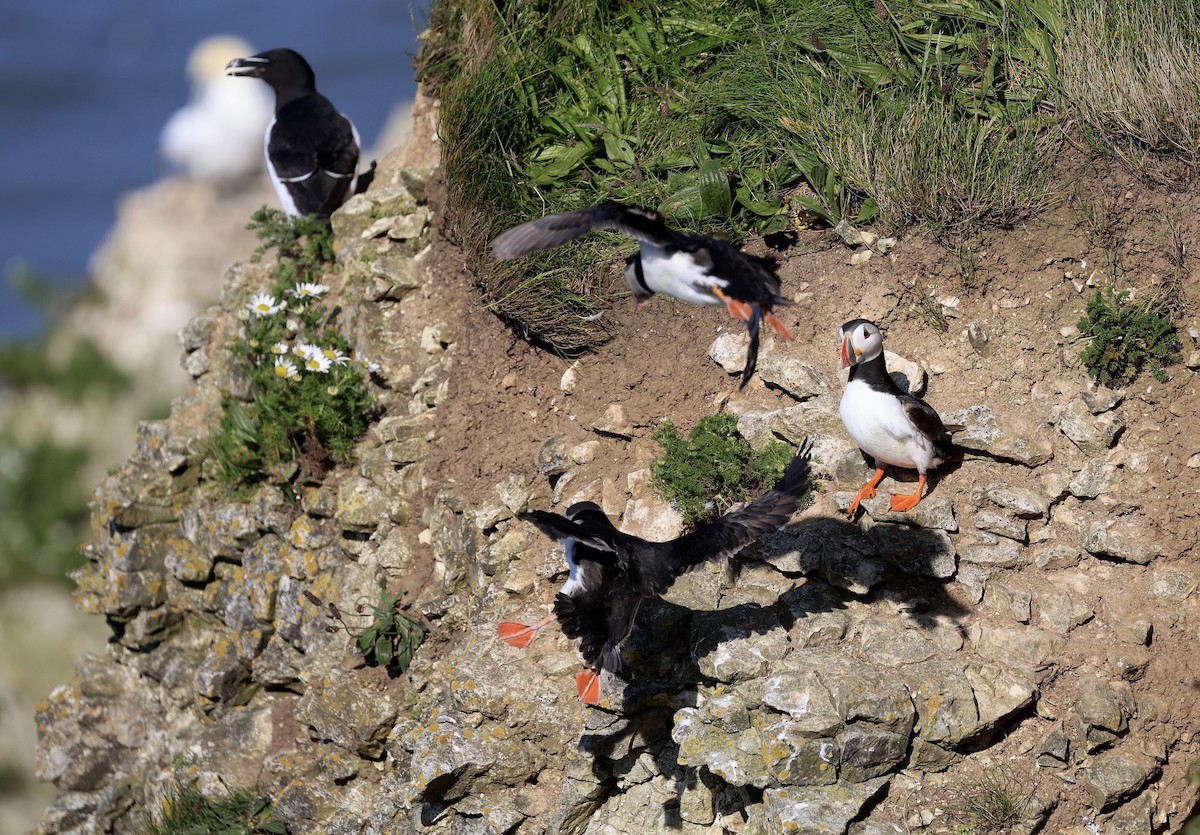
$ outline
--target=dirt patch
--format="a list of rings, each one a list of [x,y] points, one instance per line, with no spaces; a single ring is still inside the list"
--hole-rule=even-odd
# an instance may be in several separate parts
[[[933,494],[963,508],[971,491],[995,483],[1046,495],[1051,472],[1075,475],[1090,461],[1053,426],[1056,415],[1089,383],[1072,333],[1093,290],[1112,281],[1137,293],[1172,294],[1186,355],[1197,347],[1186,331],[1195,325],[1199,299],[1191,242],[1200,238],[1194,195],[1181,188],[1149,184],[1074,148],[1065,151],[1058,173],[1060,201],[1046,216],[951,247],[922,234],[904,235],[893,252],[852,267],[848,250],[823,231],[798,231],[777,251],[784,291],[795,303],[779,313],[796,338],[788,344],[766,334],[763,352],[784,351],[828,373],[839,391],[837,327],[853,317],[871,318],[884,328],[886,348],[921,363],[931,372],[926,399],[940,411],[987,403],[1008,422],[1054,445],[1054,462],[1036,470],[997,461],[969,460],[934,483]],[[566,434],[571,444],[602,440],[596,458],[581,467],[580,483],[624,479],[661,453],[649,436],[664,417],[684,430],[736,400],[754,409],[780,408],[793,402],[755,377],[744,391],[706,355],[720,333],[743,328],[718,308],[703,309],[658,297],[639,313],[623,298],[605,309],[617,335],[607,344],[573,362],[526,343],[482,304],[457,248],[443,234],[434,241],[429,268],[437,278],[425,315],[451,324],[457,333],[449,396],[439,410],[439,431],[425,465],[431,484],[448,485],[471,504],[482,504],[511,472],[533,479],[534,507],[548,507],[551,487],[536,471],[537,452],[550,437]],[[1134,654],[1145,662],[1131,680],[1138,702],[1129,732],[1142,741],[1142,750],[1161,764],[1183,762],[1200,754],[1200,718],[1194,709],[1200,660],[1192,622],[1173,621],[1148,591],[1154,570],[1199,570],[1196,471],[1188,462],[1200,449],[1200,379],[1180,364],[1164,384],[1146,374],[1127,390],[1118,412],[1124,422],[1118,483],[1102,503],[1107,518],[1135,518],[1159,554],[1144,568],[1087,557],[1064,574],[1029,566],[1006,574],[1003,582],[1036,598],[1069,581],[1095,615],[1070,633],[1054,660],[1056,672],[1039,684],[1039,716],[1071,723],[1076,681],[1082,676],[1116,677],[1112,608],[1153,619],[1152,639]],[[1034,789],[1059,803],[1045,831],[1066,831],[1090,813],[1077,786],[1043,775]],[[1046,729],[1023,722],[987,753],[997,759],[1016,758],[1027,766]],[[1191,793],[1184,770],[1173,768],[1158,784],[1160,808],[1178,811]],[[613,403],[622,406],[631,426],[629,441],[600,437],[591,428]],[[878,812],[902,823],[910,797],[898,787]],[[967,334],[971,325],[986,337],[986,346],[974,348]],[[559,384],[570,367],[578,377],[570,395]],[[616,262],[610,269],[613,292],[625,286]],[[768,245],[756,239],[746,249],[764,253]]]

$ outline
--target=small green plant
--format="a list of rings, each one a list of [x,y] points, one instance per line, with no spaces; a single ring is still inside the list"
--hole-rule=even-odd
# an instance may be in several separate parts
[[[986,771],[976,782],[965,783],[961,800],[946,809],[956,823],[955,835],[1001,835],[1031,817],[1035,800],[1032,789],[1007,766],[1003,765]]]
[[[786,444],[774,440],[757,453],[737,433],[735,415],[717,414],[704,417],[685,439],[668,420],[662,421],[652,436],[663,448],[663,455],[651,463],[651,479],[658,492],[682,514],[686,524],[692,525],[716,517],[737,502],[744,501],[754,492],[772,484],[790,463],[794,451]]]
[[[358,615],[371,618],[371,623],[365,627],[355,627],[345,622],[343,611],[333,602],[323,603],[313,592],[305,591],[306,598],[317,607],[324,605],[329,618],[339,624],[326,627],[329,632],[345,631],[356,639],[356,646],[369,666],[382,666],[398,674],[407,670],[416,651],[424,641],[425,628],[400,610],[401,595],[390,593],[381,579],[379,604],[360,603],[355,607]]]
[[[254,215],[263,245],[255,255],[260,256],[268,246],[276,248],[279,255],[274,282],[267,292],[253,294],[245,307],[243,333],[232,346],[233,358],[250,381],[251,401],[242,403],[227,395],[222,419],[208,446],[223,481],[244,486],[269,477],[287,485],[302,468],[306,477],[318,477],[334,463],[351,463],[355,444],[366,430],[374,406],[367,380],[379,367],[353,354],[344,335],[334,326],[335,311],[328,311],[319,299],[328,289],[316,279],[333,254],[328,226],[310,217],[288,218],[276,210],[264,209]]]
[[[916,311],[923,321],[936,331],[944,333],[948,330],[948,324],[939,302],[936,297],[927,290],[919,281],[914,280],[910,287],[913,305]]]
[[[1165,383],[1167,379],[1164,368],[1179,361],[1181,345],[1173,323],[1159,312],[1153,298],[1134,303],[1130,291],[1117,292],[1110,288],[1106,290],[1097,289],[1087,305],[1086,314],[1078,323],[1082,337],[1088,341],[1079,357],[1093,378],[1102,385],[1117,386],[1129,384],[1148,366],[1157,380]]]
[[[272,818],[270,799],[244,791],[235,791],[222,798],[207,798],[194,786],[178,781],[167,793],[162,802],[162,809],[158,814],[144,813],[139,835],[287,835],[289,829],[284,822]]]

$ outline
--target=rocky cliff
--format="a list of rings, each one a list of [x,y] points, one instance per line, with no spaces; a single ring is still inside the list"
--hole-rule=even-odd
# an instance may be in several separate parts
[[[847,292],[864,301],[852,312],[915,327],[915,317],[887,289],[919,248],[851,267],[840,250],[802,245],[784,279],[800,306],[797,345],[765,345],[759,382],[733,394],[745,337],[712,333],[712,312],[663,306],[640,320],[612,311],[625,337],[573,365],[529,348],[481,309],[454,247],[441,233],[433,102],[420,100],[411,144],[382,162],[372,188],[334,215],[338,265],[325,277],[349,342],[381,366],[376,394],[383,413],[357,447],[357,460],[288,497],[271,485],[234,499],[212,479],[203,443],[219,419],[222,395],[242,385],[229,359],[247,297],[265,287],[270,264],[239,263],[226,274],[221,300],[181,330],[182,364],[193,383],[165,420],[141,423],[133,455],[97,488],[77,601],[112,630],[106,653],[82,657],[73,683],[55,689],[38,709],[39,774],[61,790],[39,833],[134,832],[181,781],[212,797],[243,788],[272,799],[271,813],[293,833],[829,833],[985,832],[983,791],[1000,787],[1012,802],[1011,832],[1174,832],[1196,801],[1189,781],[1200,723],[1189,687],[1198,663],[1194,516],[1174,501],[1185,470],[1155,439],[1175,403],[1196,403],[1192,372],[1180,369],[1167,398],[1095,390],[1058,339],[1017,319],[1023,288],[993,285],[989,299],[945,298],[945,310],[989,336],[950,338],[926,351],[898,338],[907,386],[929,388],[947,420],[967,423],[968,458],[910,515],[891,514],[877,498],[860,524],[842,512],[867,471],[839,425],[830,333]],[[497,620],[543,613],[565,571],[561,554],[515,514],[591,498],[633,532],[661,539],[678,534],[678,520],[646,484],[651,428],[665,415],[685,426],[716,408],[733,412],[749,441],[815,439],[823,490],[791,528],[768,538],[736,561],[683,577],[665,600],[646,603],[625,649],[625,677],[605,676],[605,703],[584,709],[573,693],[579,659],[566,639],[548,634],[523,653],[496,640]],[[344,624],[367,623],[382,581],[430,631],[404,675],[366,666]],[[1059,270],[1051,279],[1060,321],[1080,303]],[[1047,271],[1039,246],[1016,244]]]

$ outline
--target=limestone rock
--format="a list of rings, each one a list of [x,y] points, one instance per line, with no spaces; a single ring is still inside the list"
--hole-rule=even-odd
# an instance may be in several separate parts
[[[1095,417],[1083,400],[1079,399],[1071,402],[1058,417],[1056,424],[1060,431],[1076,445],[1085,455],[1094,456],[1101,455],[1108,449],[1115,445],[1125,427],[1124,421],[1115,414],[1103,414]]]
[[[900,524],[880,523],[868,530],[864,538],[874,553],[908,573],[943,579],[953,576],[956,569],[955,549],[948,535],[941,530],[912,527]]]
[[[608,405],[603,415],[593,422],[592,427],[597,433],[627,440],[632,439],[633,429],[632,425],[627,417],[624,406],[618,403]]]
[[[1095,760],[1093,765],[1084,769],[1080,776],[1080,784],[1098,811],[1106,811],[1137,794],[1158,772],[1157,766],[1152,763],[1115,754]]]
[[[522,744],[508,739],[502,728],[486,731],[466,727],[450,718],[420,725],[406,732],[398,743],[411,753],[411,785],[416,800],[427,802],[454,802],[471,793],[483,777],[489,785],[518,786],[538,770],[539,763]]]
[[[1075,703],[1073,709],[1088,753],[1093,753],[1110,745],[1128,732],[1133,703],[1132,693],[1128,685],[1122,682],[1112,683],[1094,678],[1080,679]]]
[[[952,411],[941,415],[947,425],[964,425],[964,430],[954,435],[954,442],[965,449],[982,451],[999,458],[1015,461],[1031,468],[1039,466],[1050,460],[1053,454],[1050,445],[1031,434],[1012,430],[1002,424],[991,407],[980,405]]]
[[[858,816],[865,805],[882,793],[888,783],[887,778],[882,777],[857,784],[840,784],[829,787],[791,787],[767,790],[764,795],[766,811],[767,835],[823,835],[827,833],[846,834],[851,819]]]
[[[1131,517],[1123,517],[1116,519],[1098,520],[1091,522],[1083,546],[1090,554],[1142,565],[1151,562],[1158,554],[1150,536],[1139,521]]]
[[[816,574],[835,586],[846,589],[856,594],[864,594],[883,582],[886,573],[884,564],[873,553],[857,547],[838,534],[851,526],[839,520],[814,519],[784,530],[765,535],[760,539],[757,552],[764,561],[781,571],[792,573]]]
[[[830,382],[828,377],[813,366],[777,351],[762,355],[757,366],[757,373],[766,385],[780,389],[798,401],[802,401],[830,393]]]
[[[744,331],[730,332],[721,333],[711,344],[708,351],[708,356],[724,370],[730,374],[740,374],[744,369],[749,342],[749,335]]]
[[[383,755],[384,744],[394,724],[399,709],[385,692],[369,692],[358,678],[342,671],[334,670],[319,681],[310,682],[296,709],[296,719],[310,728],[310,732],[315,739],[331,742],[361,757],[375,759]]]

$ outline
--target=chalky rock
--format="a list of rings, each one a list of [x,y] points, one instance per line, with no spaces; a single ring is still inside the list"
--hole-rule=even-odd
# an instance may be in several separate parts
[[[1016,462],[1032,468],[1042,465],[1052,459],[1053,451],[1049,444],[1039,439],[1035,435],[1012,430],[1002,424],[990,406],[980,405],[943,413],[941,417],[946,425],[963,425],[964,429],[953,436],[955,444],[965,449],[983,452],[995,457]]]
[[[309,727],[311,736],[315,739],[330,742],[360,757],[371,759],[379,759],[384,751],[384,744],[395,722],[398,712],[397,707],[385,692],[372,692],[364,687],[359,678],[343,671],[334,670],[320,680],[310,682],[297,707],[296,718]]]
[[[864,806],[883,792],[889,781],[883,777],[857,784],[840,784],[836,787],[819,789],[792,787],[766,790],[764,796],[767,835],[806,835],[826,832],[842,835],[847,832],[851,820],[859,815]]]
[[[1086,455],[1093,456],[1101,455],[1108,449],[1116,444],[1125,427],[1124,421],[1118,415],[1106,413],[1095,417],[1081,397],[1070,402],[1059,416],[1056,424],[1059,430]]]
[[[1159,553],[1151,542],[1151,538],[1137,519],[1132,517],[1122,517],[1117,519],[1096,520],[1090,524],[1084,543],[1085,550],[1095,556],[1143,565],[1150,563]]]
[[[908,359],[885,348],[884,359],[889,374],[897,385],[902,391],[919,397],[925,392],[928,376],[924,367],[919,363]]]
[[[778,350],[763,355],[758,362],[757,373],[767,386],[780,389],[796,400],[802,401],[830,393],[830,382],[828,377],[812,365],[790,357]]]
[[[1080,776],[1080,784],[1093,802],[1095,809],[1101,812],[1109,810],[1138,793],[1158,772],[1158,767],[1151,762],[1118,754],[1111,754],[1095,761],[1091,766],[1084,768]]]
[[[627,416],[623,405],[616,403],[608,405],[603,415],[596,419],[592,425],[593,430],[599,434],[627,440],[631,439],[633,434],[633,427]]]
[[[731,332],[721,333],[711,344],[708,351],[708,356],[725,371],[730,374],[741,374],[744,369],[749,342],[749,336],[745,331]],[[767,357],[760,357],[760,363]]]
[[[1086,678],[1079,682],[1073,710],[1088,753],[1094,753],[1112,744],[1129,731],[1129,719],[1133,709],[1133,696],[1129,686],[1123,682],[1111,683],[1095,678]]]

